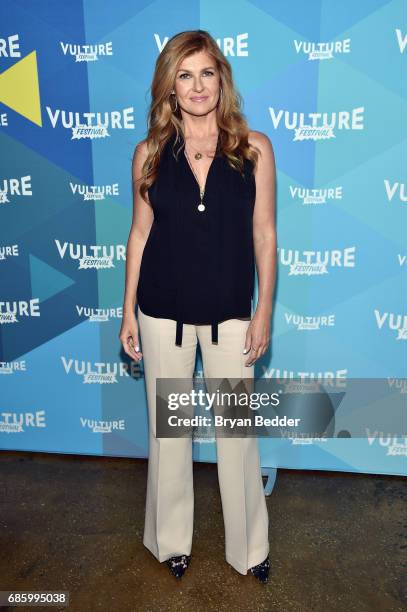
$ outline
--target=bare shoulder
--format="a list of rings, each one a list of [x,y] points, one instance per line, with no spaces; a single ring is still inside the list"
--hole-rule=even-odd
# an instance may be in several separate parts
[[[144,162],[147,157],[148,153],[148,150],[147,139],[143,139],[137,143],[134,150],[133,159],[134,161],[135,157],[136,157]]]
[[[132,162],[132,170],[133,178],[137,178],[141,176],[142,172],[142,168],[147,157],[148,153],[147,139],[143,139],[136,144],[133,155]]]
[[[261,153],[266,155],[269,154],[273,154],[273,149],[271,141],[269,137],[263,132],[254,130],[250,130],[248,138],[249,144],[260,150]]]
[[[259,131],[251,130],[248,137],[249,144],[255,148],[259,154],[255,172],[256,176],[268,175],[275,176],[275,159],[273,147],[270,138],[264,133]]]

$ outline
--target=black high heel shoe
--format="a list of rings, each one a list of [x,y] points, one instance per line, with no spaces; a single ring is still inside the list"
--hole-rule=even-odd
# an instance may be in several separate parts
[[[260,582],[265,583],[268,581],[270,566],[269,554],[264,561],[257,565],[251,568],[250,567],[250,571]]]
[[[191,559],[191,555],[186,555],[185,554],[178,556],[174,556],[165,561],[166,562],[172,574],[177,578],[181,578],[185,572],[189,565]]]

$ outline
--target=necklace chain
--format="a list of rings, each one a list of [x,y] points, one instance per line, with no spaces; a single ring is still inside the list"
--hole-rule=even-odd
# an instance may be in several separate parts
[[[201,187],[198,178],[192,165],[189,159],[189,157],[185,149],[185,155],[187,159],[189,165],[194,175],[199,187],[200,192],[201,204],[205,193],[206,181],[205,182],[203,189]]]
[[[185,141],[184,137],[184,152],[185,156],[193,174],[198,185],[200,196],[200,202],[197,206],[197,211],[201,212],[205,211],[206,207],[204,203],[203,204],[203,199],[205,194],[206,184],[210,169],[215,157],[219,139],[219,133],[218,133],[215,152],[210,165],[208,171],[203,188],[201,188],[198,178],[187,153],[186,148]],[[191,148],[198,152],[194,155],[196,160],[202,159],[203,155],[194,147]]]
[[[186,147],[184,145],[184,152],[190,167],[198,184],[199,189],[200,193],[200,199],[201,201],[198,210],[203,211],[205,208],[203,204],[203,199],[205,192],[207,176],[203,187],[202,189],[201,187],[198,178],[194,169],[191,163],[188,155],[186,151]],[[194,158],[198,160],[202,158],[202,154],[194,147],[192,147],[196,152],[197,150],[197,156],[196,154]],[[216,143],[215,153],[216,153],[217,145]],[[209,173],[210,168],[209,166],[208,175]],[[211,163],[212,164],[213,162],[213,157]],[[218,137],[219,139],[219,134]]]
[[[199,149],[195,149],[197,148],[195,147],[189,143],[189,147],[190,147],[195,151],[197,152],[198,156],[195,156],[196,159],[200,159],[202,158],[202,154]],[[216,151],[216,147],[215,145],[215,149]]]

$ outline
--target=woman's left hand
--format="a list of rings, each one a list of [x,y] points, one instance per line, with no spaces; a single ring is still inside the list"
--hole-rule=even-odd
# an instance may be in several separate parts
[[[255,312],[246,333],[246,338],[245,342],[244,353],[250,352],[249,357],[245,364],[246,366],[250,366],[266,352],[269,346],[270,338],[270,329],[271,313],[267,311],[260,311]]]

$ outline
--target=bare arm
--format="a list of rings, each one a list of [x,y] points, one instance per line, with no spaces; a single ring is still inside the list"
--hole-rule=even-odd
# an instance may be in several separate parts
[[[142,357],[139,344],[138,324],[135,314],[135,308],[137,303],[136,295],[139,278],[141,261],[145,245],[154,219],[154,215],[150,203],[142,198],[139,189],[142,177],[142,167],[147,156],[147,145],[145,139],[136,145],[132,161],[133,207],[133,216],[126,249],[126,263],[125,288],[123,306],[123,319],[119,337],[127,354],[134,359],[140,361]]]
[[[145,202],[140,195],[139,188],[142,176],[142,167],[147,155],[147,146],[145,141],[141,141],[136,147],[133,157],[132,166],[133,200],[133,216],[127,244],[126,255],[126,270],[125,289],[123,309],[123,315],[134,314],[136,303],[136,294],[139,277],[141,260],[143,252],[154,218],[153,212],[150,203]]]
[[[270,337],[270,321],[275,283],[277,259],[276,250],[275,203],[275,185],[276,175],[274,154],[272,144],[267,135],[257,131],[250,131],[249,142],[260,150],[257,167],[255,172],[256,188],[256,199],[253,217],[253,234],[256,265],[259,284],[259,291],[258,302],[246,343],[245,348],[252,349],[249,359],[245,364],[250,365],[266,352]]]
[[[276,268],[276,239],[275,216],[275,163],[274,154],[271,142],[267,136],[260,132],[251,132],[255,135],[253,139],[254,143],[261,151],[256,172],[256,200],[253,218],[253,230],[256,264],[259,281],[259,295],[257,308],[266,312],[270,316],[272,309],[272,302],[275,282]]]

